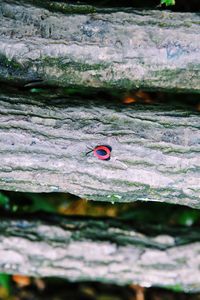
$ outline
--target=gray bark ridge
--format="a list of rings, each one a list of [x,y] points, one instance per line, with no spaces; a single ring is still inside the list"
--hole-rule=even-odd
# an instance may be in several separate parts
[[[148,226],[148,229],[151,234],[145,233],[144,228],[134,227],[115,220],[103,219],[88,219],[62,218],[51,221],[42,221],[24,218],[18,219],[8,219],[2,218],[0,224],[0,272],[11,274],[20,274],[39,277],[53,276],[65,278],[71,281],[93,280],[103,282],[109,282],[121,284],[139,284],[146,287],[153,286],[158,286],[175,288],[184,291],[191,292],[200,291],[200,271],[199,267],[200,259],[200,253],[199,230],[193,229],[192,232],[187,228],[171,228],[164,231],[155,226]]]
[[[47,83],[61,86],[72,85],[78,85],[86,87],[117,88],[139,88],[176,91],[200,92],[200,15],[188,13],[174,13],[167,11],[117,11],[105,10],[101,13],[94,9],[93,14],[88,7],[89,14],[74,13],[70,14],[64,8],[64,3],[58,10],[58,4],[43,4],[50,9],[42,7],[41,1],[36,1],[40,6],[34,6],[34,1],[10,1],[2,0],[0,6],[0,79],[18,82],[24,82],[41,79]]]
[[[87,199],[108,201],[112,202],[143,201],[160,201],[200,208],[200,129],[199,116],[197,112],[160,105],[151,106],[139,105],[133,107],[102,102],[98,103],[88,99],[84,101],[64,98],[55,99],[39,95],[14,95],[0,94],[0,189],[7,190],[33,192],[68,192]],[[111,157],[109,161],[99,160],[92,152],[86,155],[89,149],[93,149],[96,145],[108,145],[112,147]]]

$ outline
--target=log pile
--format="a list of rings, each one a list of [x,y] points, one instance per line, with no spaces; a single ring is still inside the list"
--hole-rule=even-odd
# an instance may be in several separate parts
[[[200,208],[200,126],[198,111],[167,103],[126,105],[115,101],[108,101],[100,96],[94,99],[93,95],[72,97],[67,93],[57,94],[58,88],[71,89],[120,92],[141,89],[152,91],[200,93],[200,15],[195,13],[178,13],[156,10],[151,11],[122,8],[97,8],[86,5],[70,5],[65,2],[32,0],[2,0],[0,5],[0,186],[2,190],[29,192],[68,192],[80,197],[97,201],[121,202],[148,201],[158,201]],[[177,287],[185,291],[200,291],[200,241],[198,229],[129,224],[114,219],[66,218],[60,216],[14,217],[2,215],[0,225],[0,272],[33,276],[54,276],[66,278],[71,281],[90,280],[147,286]],[[110,161],[100,160],[87,150],[98,145],[109,145],[112,149]],[[37,92],[46,88],[46,93]]]

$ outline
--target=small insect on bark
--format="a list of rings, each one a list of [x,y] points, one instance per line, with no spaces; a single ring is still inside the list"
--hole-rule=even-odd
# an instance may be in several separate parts
[[[110,160],[111,155],[112,147],[108,145],[98,145],[88,152],[85,154],[87,155],[92,152],[93,152],[96,157],[101,160]]]

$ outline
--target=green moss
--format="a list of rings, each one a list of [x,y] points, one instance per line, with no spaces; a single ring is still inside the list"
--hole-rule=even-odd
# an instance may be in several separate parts
[[[77,62],[69,61],[66,62],[63,58],[59,58],[45,57],[43,60],[44,65],[53,67],[56,66],[61,70],[66,71],[67,69],[71,69],[74,71],[83,72],[93,70],[98,71],[96,70],[101,70],[107,68],[108,65],[106,64],[89,64],[81,62]]]
[[[65,14],[82,14],[95,13],[96,11],[97,10],[93,7],[89,5],[73,5],[65,3],[58,3],[50,2],[52,3],[47,3],[48,9],[54,12],[61,12]]]
[[[141,85],[141,81],[133,81],[126,78],[122,79],[116,80],[108,80],[105,82],[104,83],[104,87],[107,88],[116,88],[117,86],[117,89],[123,89],[128,90],[137,89],[142,87]]]
[[[94,13],[96,12],[96,8],[90,5],[76,5],[65,3],[61,3],[48,1],[38,0],[29,0],[28,2],[39,7],[45,8],[53,12],[60,12],[64,14],[85,14]]]
[[[107,198],[109,199],[109,203],[110,201],[113,205],[115,202],[119,202],[122,198],[122,196],[117,194],[110,194],[112,195],[108,195]]]
[[[171,285],[165,286],[165,288],[175,292],[183,292],[185,290],[183,286],[179,284],[174,284],[176,285]]]
[[[4,67],[10,71],[11,70],[18,71],[23,69],[23,66],[14,59],[8,59],[5,55],[1,54],[0,55],[0,65],[1,69],[3,67],[4,69]]]
[[[183,71],[183,69],[173,69],[175,70],[170,69],[167,69],[163,70],[154,71],[153,70],[152,77],[158,77],[162,78],[163,81],[167,79],[168,81],[170,78],[170,81],[174,79],[176,80],[179,73],[181,74]]]

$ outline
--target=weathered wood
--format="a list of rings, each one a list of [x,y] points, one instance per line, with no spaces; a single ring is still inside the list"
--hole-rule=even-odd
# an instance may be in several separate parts
[[[197,112],[160,105],[149,106],[141,105],[129,107],[112,103],[98,102],[89,99],[84,101],[64,98],[51,98],[40,95],[33,96],[29,95],[0,94],[0,188],[15,191],[42,192],[68,192],[88,199],[118,202],[134,201],[138,200],[147,201],[161,201],[180,204],[200,208],[200,129],[199,116]],[[112,147],[111,160],[105,161],[99,160],[91,153],[86,156],[88,147],[92,147],[106,143]]]
[[[72,85],[109,88],[139,88],[173,91],[186,91],[200,93],[200,15],[189,13],[174,13],[166,11],[135,11],[130,9],[122,11],[111,10],[103,11],[88,7],[71,7],[67,4],[44,1],[27,1],[1,0],[0,8],[0,79],[23,84],[28,81],[42,79],[47,83],[61,86]]]
[[[93,280],[123,284],[132,283],[137,283],[143,286],[152,286],[175,287],[187,291],[200,291],[200,271],[199,267],[200,259],[200,236],[199,229],[194,229],[191,231],[187,228],[171,228],[165,229],[158,227],[148,226],[149,233],[143,227],[135,227],[117,221],[106,219],[98,220],[92,219],[54,218],[46,216],[47,220],[45,221],[28,220],[24,218],[16,220],[2,218],[0,224],[0,272],[19,274],[25,274],[31,276],[53,276],[66,278],[71,281]]]

